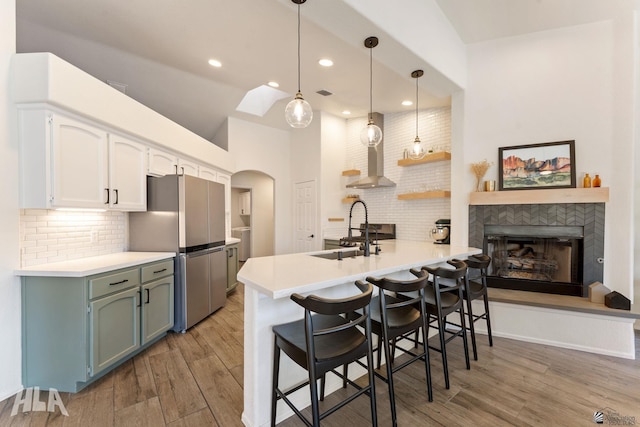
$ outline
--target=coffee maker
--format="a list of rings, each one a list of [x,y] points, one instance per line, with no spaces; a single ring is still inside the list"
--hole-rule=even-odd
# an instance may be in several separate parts
[[[434,244],[450,244],[450,219],[438,219],[435,223],[435,227],[431,231],[431,236],[434,240]]]

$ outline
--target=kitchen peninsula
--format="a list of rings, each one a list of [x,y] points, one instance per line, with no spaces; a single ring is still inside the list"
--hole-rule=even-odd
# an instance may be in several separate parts
[[[302,318],[304,310],[288,298],[293,293],[322,295],[331,298],[345,297],[359,292],[353,284],[356,280],[363,280],[368,276],[390,276],[401,278],[410,274],[408,269],[441,263],[452,258],[464,258],[472,254],[481,253],[480,249],[468,247],[436,244],[429,242],[387,240],[380,243],[380,254],[375,256],[373,248],[371,257],[345,257],[341,260],[321,258],[313,255],[335,252],[331,251],[290,254],[249,259],[238,273],[238,280],[245,284],[244,329],[244,406],[242,420],[245,425],[254,427],[268,425],[270,420],[271,376],[273,353],[273,342],[271,326]],[[289,373],[285,379],[281,375],[280,382],[283,387],[298,383],[306,377],[306,372],[285,357],[281,359],[281,372]],[[309,405],[308,388],[304,388],[290,396],[299,408]],[[340,386],[335,376],[327,376],[327,392],[332,392]],[[293,413],[279,406],[278,421],[286,418]],[[353,377],[358,377],[364,372],[352,368]],[[354,249],[343,249],[347,253]]]

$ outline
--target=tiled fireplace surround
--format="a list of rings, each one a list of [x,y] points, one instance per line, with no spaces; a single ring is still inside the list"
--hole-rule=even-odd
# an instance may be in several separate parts
[[[598,262],[598,258],[602,258],[604,253],[604,237],[605,203],[557,203],[553,204],[539,204],[469,205],[469,246],[482,248],[484,241],[484,225],[515,225],[582,226],[584,231],[583,250],[583,282],[586,286],[596,281],[603,282],[603,264]]]

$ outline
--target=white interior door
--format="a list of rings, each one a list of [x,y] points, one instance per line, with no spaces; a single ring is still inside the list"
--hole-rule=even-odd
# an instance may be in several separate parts
[[[296,252],[306,252],[311,251],[317,248],[316,243],[319,239],[317,229],[316,213],[317,209],[316,192],[316,180],[295,183],[295,205],[294,224],[295,228],[294,237],[294,247]]]

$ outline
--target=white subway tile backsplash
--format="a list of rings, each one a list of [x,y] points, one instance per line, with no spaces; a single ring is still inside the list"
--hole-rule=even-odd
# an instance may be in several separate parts
[[[439,189],[450,190],[451,167],[449,162],[445,161],[407,167],[399,167],[396,162],[403,157],[404,149],[411,149],[415,136],[415,112],[384,114],[384,175],[396,183],[396,187],[366,190],[344,189],[345,194],[358,194],[368,207],[369,221],[373,223],[395,223],[397,238],[409,240],[430,240],[429,233],[437,219],[450,217],[450,199],[397,200],[397,194]],[[425,150],[444,151],[451,151],[451,114],[449,106],[418,111],[419,135]],[[359,142],[360,130],[366,125],[366,117],[347,120],[347,164],[344,169],[360,169],[363,175],[350,178],[354,181],[368,175],[367,149]],[[365,221],[362,207],[356,206],[353,212],[353,221],[355,225]],[[348,218],[349,205],[345,205],[345,217]]]
[[[20,227],[21,267],[107,254],[124,251],[125,247],[126,212],[77,212],[31,209],[23,209],[21,213]]]

